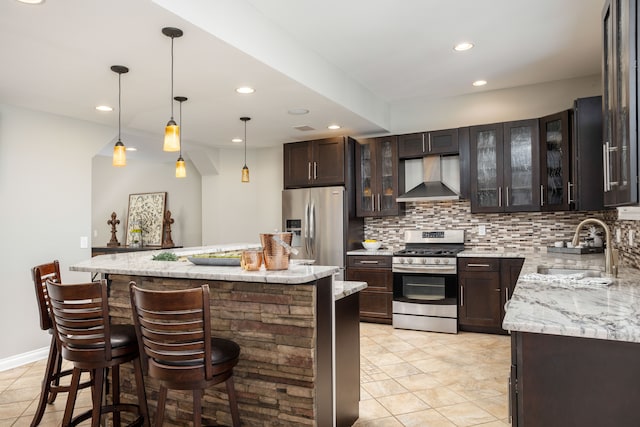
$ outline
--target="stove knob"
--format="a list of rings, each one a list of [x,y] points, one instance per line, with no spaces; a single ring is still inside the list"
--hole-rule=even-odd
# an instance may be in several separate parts
[[[438,259],[436,258],[434,262],[436,263],[434,264],[440,264],[440,259]]]
[[[446,259],[443,259],[443,263],[445,264],[449,264],[449,262],[450,262],[448,258],[444,258]]]
[[[412,264],[414,260],[414,259],[410,257],[411,258],[407,258],[406,261],[407,264]]]
[[[428,261],[427,258],[421,258],[420,261],[421,264],[427,264]]]

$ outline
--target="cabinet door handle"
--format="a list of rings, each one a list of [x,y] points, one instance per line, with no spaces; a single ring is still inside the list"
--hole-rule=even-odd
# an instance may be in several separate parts
[[[379,192],[377,196],[378,202],[378,211],[381,211],[381,196]]]
[[[373,212],[375,212],[375,195],[373,194],[371,194],[371,201],[372,205],[371,210]]]
[[[425,137],[423,133],[422,135],[422,151],[424,154],[425,150]]]
[[[464,287],[462,284],[460,287],[460,296],[461,304],[460,302],[461,307],[464,306]]]
[[[473,267],[482,268],[488,268],[492,266],[489,264],[484,264],[470,263],[465,266],[470,267],[475,268]]]
[[[308,179],[310,182],[311,178],[311,162],[308,162]]]
[[[379,264],[379,261],[371,260],[362,260],[357,263],[361,264]]]
[[[506,186],[505,189],[505,203],[506,207],[509,207],[509,200],[510,202],[509,195],[509,186]]]
[[[317,162],[312,163],[314,164],[314,180],[317,179]]]
[[[570,182],[568,182],[567,185],[567,196],[568,204],[573,203],[576,201],[572,198],[572,188],[575,185]]]
[[[544,206],[544,185],[541,184],[540,187],[540,203],[541,207]]]
[[[428,149],[430,153],[432,150],[431,134],[429,132],[428,137]]]
[[[498,207],[502,207],[502,187],[498,187]]]
[[[603,155],[604,187],[604,191],[610,191],[611,189],[610,185],[609,166],[609,152],[608,145],[609,147],[609,143],[608,141],[603,144]]]

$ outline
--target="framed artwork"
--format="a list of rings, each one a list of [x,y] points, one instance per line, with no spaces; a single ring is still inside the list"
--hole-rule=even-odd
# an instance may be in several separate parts
[[[155,193],[148,193],[130,194],[129,199],[127,221],[126,244],[129,246],[161,246],[164,233],[164,217],[167,193],[165,192],[159,192]]]

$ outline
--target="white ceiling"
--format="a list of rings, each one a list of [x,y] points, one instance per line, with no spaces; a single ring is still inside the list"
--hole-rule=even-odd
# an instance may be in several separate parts
[[[161,135],[170,115],[170,40],[160,32],[165,26],[182,28],[184,36],[175,40],[175,94],[190,98],[183,106],[183,140],[187,153],[189,144],[215,147],[232,146],[231,138],[244,136],[240,116],[251,116],[246,136],[250,147],[273,146],[286,142],[346,134],[357,136],[399,132],[391,126],[394,108],[417,98],[434,99],[592,75],[600,73],[600,16],[604,0],[48,0],[40,6],[24,5],[15,0],[0,1],[0,43],[3,60],[0,69],[0,102],[108,125],[117,133],[117,112],[97,113],[95,106],[103,103],[117,107],[117,75],[110,70],[111,65],[126,65],[131,71],[122,77],[122,109],[123,143],[140,147],[139,156],[158,151],[172,162],[175,155],[161,152]],[[453,52],[452,46],[463,39],[473,42],[476,48],[464,53]],[[253,95],[237,95],[234,88],[246,84],[257,88]],[[287,114],[291,108],[308,108],[310,113],[301,117]],[[470,85],[476,79],[486,79],[489,83],[480,89]],[[330,132],[325,126],[335,122],[344,128]],[[317,130],[301,132],[293,126],[307,125]],[[404,132],[423,130],[418,122]],[[114,141],[104,141],[107,154]]]

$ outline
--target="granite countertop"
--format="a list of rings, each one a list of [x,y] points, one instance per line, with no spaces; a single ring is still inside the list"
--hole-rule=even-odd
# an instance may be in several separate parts
[[[355,281],[342,281],[334,280],[334,300],[339,300],[343,298],[358,292],[364,289],[368,286],[367,282]]]
[[[509,257],[525,257],[524,265],[511,299],[507,304],[503,326],[506,330],[609,340],[617,341],[640,342],[640,275],[637,269],[620,267],[618,276],[611,285],[571,285],[568,281],[557,283],[535,280],[526,280],[523,276],[537,272],[538,266],[588,269],[604,271],[604,254],[575,255],[552,253],[511,253]],[[503,254],[488,252],[481,252],[487,256],[503,256]],[[471,256],[472,251],[466,251],[462,256]]]
[[[394,251],[390,249],[385,248],[381,248],[377,250],[372,250],[362,249],[352,250],[347,252],[347,255],[364,255],[387,256],[392,256]]]
[[[179,256],[186,256],[196,254],[239,250],[260,247],[256,244],[242,244],[237,244],[206,246],[177,249],[160,249],[153,251],[100,255],[71,266],[69,270],[96,273],[119,274],[158,277],[180,278],[272,283],[298,284],[307,283],[325,277],[331,276],[340,270],[338,266],[326,266],[308,265],[292,259],[288,270],[268,271],[263,268],[258,271],[244,271],[240,266],[203,266],[195,265],[188,261],[155,261],[151,258],[156,254],[162,252],[171,252]]]

